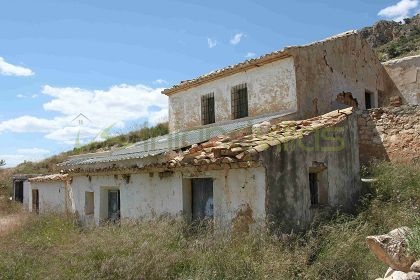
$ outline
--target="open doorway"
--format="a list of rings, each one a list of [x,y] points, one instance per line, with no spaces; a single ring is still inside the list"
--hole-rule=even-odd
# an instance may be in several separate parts
[[[119,221],[120,219],[120,190],[108,190],[108,220],[111,222],[115,223]]]
[[[24,190],[23,183],[25,182],[21,181],[15,181],[14,184],[14,199],[15,201],[23,203],[23,198],[24,194],[23,188]]]
[[[33,189],[32,192],[32,212],[37,213],[38,215],[39,211],[39,193],[38,189]]]
[[[213,200],[213,178],[192,178],[191,181],[191,213],[192,221],[202,220],[207,219],[213,219],[214,214],[213,209],[214,211]]]

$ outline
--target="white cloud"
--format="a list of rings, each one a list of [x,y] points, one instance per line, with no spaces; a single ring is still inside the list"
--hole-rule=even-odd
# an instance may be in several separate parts
[[[30,98],[34,99],[38,97],[38,94],[27,95],[23,94],[18,94],[15,96],[22,99],[25,98]]]
[[[163,79],[156,79],[156,80],[152,82],[155,84],[167,84],[167,81]]]
[[[6,163],[6,167],[13,167],[26,160],[29,161],[38,161],[43,159],[51,154],[49,150],[33,147],[35,148],[27,148],[17,149],[15,153],[16,154],[6,154],[0,155],[0,159],[4,159]]]
[[[34,75],[34,73],[31,69],[21,66],[11,64],[5,61],[3,57],[0,57],[0,74],[8,76],[29,76]]]
[[[19,154],[28,155],[41,155],[50,154],[50,151],[45,149],[34,147],[36,148],[26,148],[18,149],[17,152]]]
[[[210,48],[214,48],[218,43],[217,40],[209,38],[207,38],[208,47]]]
[[[244,37],[246,36],[242,33],[238,33],[236,34],[231,38],[230,42],[232,45],[236,45],[239,44],[243,37]]]
[[[121,128],[126,121],[147,120],[149,124],[154,124],[160,121],[166,121],[168,109],[167,96],[161,94],[161,88],[152,88],[142,85],[130,85],[122,84],[113,86],[106,90],[93,90],[71,87],[54,87],[49,85],[43,86],[42,93],[52,98],[49,101],[43,104],[44,111],[58,112],[58,117],[48,119],[46,118],[40,118],[28,115],[0,122],[0,132],[8,131],[21,133],[32,132],[38,132],[45,133],[46,138],[58,141],[67,144],[74,144],[80,130],[80,140],[84,143],[92,139],[105,128],[114,125]],[[86,121],[81,125],[76,121],[72,121],[81,113],[91,121]]]
[[[252,58],[256,56],[257,55],[253,52],[248,52],[245,56],[245,58]]]
[[[389,18],[395,21],[401,21],[405,18],[409,17],[410,15],[411,10],[415,9],[418,6],[419,2],[418,0],[402,0],[395,4],[396,5],[389,6],[383,9],[378,12],[378,15],[384,17]]]

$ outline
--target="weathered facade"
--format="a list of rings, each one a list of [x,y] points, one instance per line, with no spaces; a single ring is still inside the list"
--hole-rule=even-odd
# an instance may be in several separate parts
[[[99,224],[104,221],[143,219],[165,216],[184,218],[189,221],[211,219],[218,227],[249,231],[258,226],[266,226],[285,231],[306,229],[319,213],[332,209],[351,210],[358,199],[360,187],[357,117],[353,112],[357,108],[375,107],[388,104],[391,97],[406,102],[368,45],[354,32],[349,32],[307,46],[291,47],[240,63],[185,82],[163,91],[169,98],[170,134],[137,143],[124,148],[98,153],[75,156],[60,164],[66,175],[64,180],[52,183],[45,177],[32,181],[40,199],[40,208],[64,205],[61,209],[73,211],[84,224]],[[51,195],[42,195],[49,190]]]
[[[211,93],[214,99],[214,106],[215,124],[235,119],[234,108],[234,95],[235,87],[241,86],[246,88],[248,105],[246,117],[251,118],[265,114],[282,113],[285,119],[303,119],[313,117],[337,109],[354,106],[362,109],[388,105],[390,97],[396,96],[402,98],[402,102],[407,103],[370,47],[356,32],[348,32],[305,46],[291,47],[212,72],[192,80],[185,81],[178,85],[163,91],[169,98],[169,123],[170,131],[174,132],[191,129],[207,123],[203,119],[203,105],[202,98]]]
[[[311,222],[318,212],[330,208],[351,209],[357,200],[360,189],[356,117],[349,108],[304,121],[280,121],[275,118],[253,127],[233,131],[227,136],[214,137],[197,145],[190,145],[183,149],[140,158],[131,148],[125,148],[124,159],[112,159],[112,155],[92,155],[73,158],[61,165],[71,176],[71,192],[76,214],[84,224],[97,224],[103,221],[118,219],[147,219],[164,216],[181,217],[191,220],[206,218],[213,219],[217,226],[225,228],[249,230],[266,224],[280,226],[284,230],[304,230]]]
[[[408,104],[416,105],[420,103],[420,55],[416,55],[388,61],[383,64],[386,70],[392,79],[395,83],[402,95]]]

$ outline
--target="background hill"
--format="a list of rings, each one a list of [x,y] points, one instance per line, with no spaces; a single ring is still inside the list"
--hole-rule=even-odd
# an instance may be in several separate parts
[[[361,35],[371,46],[375,51],[381,61],[386,61],[392,59],[418,54],[420,54],[420,13],[415,16],[404,20],[404,23],[383,20],[379,21],[370,27],[366,27],[360,30]]]

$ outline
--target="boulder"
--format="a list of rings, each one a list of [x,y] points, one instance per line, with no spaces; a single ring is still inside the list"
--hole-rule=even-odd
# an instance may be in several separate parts
[[[411,272],[407,273],[407,275],[406,280],[420,280],[420,273],[416,272]]]
[[[412,264],[410,268],[410,270],[416,272],[420,272],[420,260],[418,260]]]
[[[385,274],[384,278],[378,278],[375,280],[407,280],[407,274],[401,271],[394,270],[391,268],[389,268]]]
[[[370,236],[367,237],[367,243],[372,252],[376,255],[376,257],[389,266],[395,270],[406,272],[410,272],[410,267],[415,261],[414,257],[409,255],[407,251],[407,236],[411,234],[411,230],[407,227],[403,227],[392,230],[389,233],[384,235]]]

